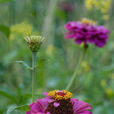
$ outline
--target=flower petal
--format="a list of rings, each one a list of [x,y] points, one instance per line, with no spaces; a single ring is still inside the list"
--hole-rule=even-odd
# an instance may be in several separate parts
[[[31,114],[31,112],[29,111],[27,111],[26,114]]]
[[[54,102],[54,107],[58,107],[60,104],[61,103]]]
[[[90,105],[87,103],[86,102],[73,99],[71,99],[71,101],[73,104],[73,109],[75,114],[79,114],[77,113],[81,114],[79,113],[83,114],[81,113],[86,114],[82,112],[85,112],[90,109],[91,110],[92,109]],[[88,112],[87,114],[89,114]]]

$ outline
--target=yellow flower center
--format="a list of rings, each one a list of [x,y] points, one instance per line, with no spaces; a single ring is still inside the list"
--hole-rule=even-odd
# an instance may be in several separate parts
[[[83,18],[81,21],[81,23],[86,24],[94,24],[92,25],[97,24],[97,22],[90,20],[86,18]]]
[[[68,99],[72,97],[72,93],[68,91],[64,90],[59,91],[61,90],[52,90],[54,91],[50,91],[48,94],[48,96],[56,100]]]

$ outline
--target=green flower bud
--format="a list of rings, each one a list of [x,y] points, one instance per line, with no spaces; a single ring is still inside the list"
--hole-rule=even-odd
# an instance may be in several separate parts
[[[45,37],[40,36],[26,36],[25,39],[28,45],[32,52],[36,52],[40,49],[42,42],[43,44],[44,38]]]

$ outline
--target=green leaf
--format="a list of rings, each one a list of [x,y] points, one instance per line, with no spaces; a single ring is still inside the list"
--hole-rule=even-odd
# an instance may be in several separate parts
[[[16,105],[13,105],[9,106],[7,111],[6,114],[11,114],[13,110],[14,111],[15,110],[17,106]]]
[[[12,114],[12,112],[18,110],[22,112],[25,112],[31,109],[29,107],[27,104],[25,105],[18,106],[14,105],[10,106],[7,111],[6,114]]]
[[[25,102],[29,100],[28,99],[32,97],[32,94],[30,93],[25,93],[23,96],[23,98]]]
[[[28,64],[23,61],[16,61],[16,63],[22,64],[24,67],[30,70],[32,70],[32,69]]]
[[[19,110],[23,112],[26,111],[30,110],[29,106],[28,105],[27,103],[26,105],[22,105],[15,108],[17,110]]]
[[[9,93],[4,91],[0,91],[0,95],[6,97],[11,100],[15,102],[15,99],[13,95],[9,94]]]
[[[10,31],[9,27],[8,27],[4,25],[0,25],[0,31],[4,33],[5,34],[7,38],[9,38],[10,32]],[[1,2],[0,1],[0,3],[1,3]]]

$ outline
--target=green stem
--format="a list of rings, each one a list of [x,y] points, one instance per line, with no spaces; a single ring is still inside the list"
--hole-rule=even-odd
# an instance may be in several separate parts
[[[34,84],[35,78],[35,71],[36,61],[36,57],[37,53],[36,52],[32,52],[32,102],[34,102],[34,95],[35,83]]]
[[[77,75],[77,73],[80,67],[80,65],[84,57],[85,53],[85,48],[84,51],[82,53],[78,63],[73,74],[71,79],[69,83],[66,88],[66,90],[69,90],[71,87]]]

